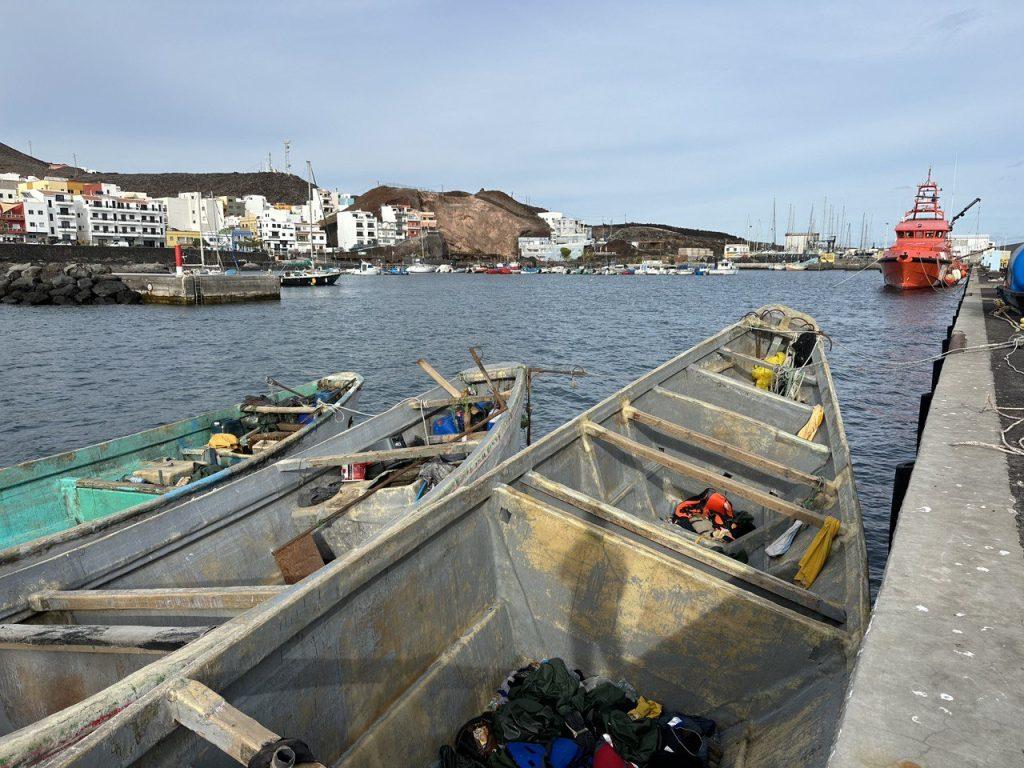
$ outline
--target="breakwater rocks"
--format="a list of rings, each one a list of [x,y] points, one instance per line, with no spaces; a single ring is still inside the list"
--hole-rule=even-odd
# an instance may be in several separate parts
[[[141,301],[141,295],[124,284],[120,278],[112,275],[109,265],[74,263],[64,265],[54,264],[34,265],[25,263],[12,265],[0,280],[0,303],[16,305],[71,305],[136,304]]]

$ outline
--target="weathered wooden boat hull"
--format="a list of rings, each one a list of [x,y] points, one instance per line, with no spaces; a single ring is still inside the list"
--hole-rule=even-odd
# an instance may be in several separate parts
[[[0,551],[114,515],[122,518],[138,508],[153,509],[231,478],[273,458],[279,458],[303,441],[315,436],[323,440],[348,427],[351,422],[350,415],[324,414],[262,455],[240,462],[213,475],[157,496],[138,490],[91,489],[78,487],[76,481],[131,473],[147,461],[170,455],[177,457],[182,449],[205,445],[212,434],[214,422],[240,418],[243,414],[241,404],[232,406],[101,443],[0,469]],[[362,377],[357,374],[337,374],[351,377],[352,383],[336,404],[346,408],[355,408],[362,389]],[[317,391],[318,379],[295,388],[307,397]],[[291,397],[292,393],[280,392],[274,396],[279,400]],[[0,552],[0,561],[8,559],[14,552]]]
[[[866,557],[848,448],[820,341],[813,352],[814,372],[799,388],[804,404],[744,384],[743,363],[764,341],[755,319],[729,328],[645,376],[445,500],[411,511],[404,521],[299,583],[93,697],[69,716],[54,718],[0,741],[0,760],[56,751],[48,766],[231,766],[247,760],[248,749],[281,736],[303,739],[320,762],[336,766],[428,765],[461,724],[481,710],[509,670],[529,659],[558,656],[589,673],[621,677],[673,708],[715,718],[722,732],[725,766],[824,765],[846,684],[867,616]],[[749,564],[715,553],[665,520],[664,501],[692,491],[710,470],[759,521]],[[796,516],[812,520],[825,513],[840,519],[843,528],[813,589],[796,588],[790,580],[795,560],[814,532],[800,533],[792,555],[769,565],[758,549]],[[824,422],[813,439],[792,438],[815,404],[824,409]],[[817,509],[792,503],[813,491],[829,497]],[[645,417],[659,410],[699,438]],[[711,458],[712,436],[729,437],[730,446]],[[217,706],[187,706],[205,700]]]
[[[318,483],[330,470],[282,471],[277,463],[181,504],[5,564],[0,571],[0,637],[0,732],[9,733],[75,704],[174,649],[174,637],[195,640],[186,632],[167,638],[154,627],[212,627],[275,593],[269,587],[285,583],[272,551],[308,527],[324,509],[299,506],[299,492]],[[424,494],[419,505],[428,505],[489,470],[519,449],[521,437],[520,420],[525,402],[526,372],[522,365],[488,366],[491,375],[513,385],[507,393],[507,410],[454,471]],[[438,387],[409,400],[330,439],[295,453],[295,460],[390,447],[390,435],[415,436],[448,395]],[[353,545],[384,531],[417,506],[399,492],[390,505],[373,497],[350,512],[364,521],[349,532]],[[108,590],[149,590],[143,601],[87,602]],[[43,625],[75,626],[66,637],[38,637]],[[108,639],[111,628],[144,628],[131,637]],[[466,371],[463,379],[479,388],[480,374]],[[74,590],[71,608],[59,595]],[[157,596],[151,590],[170,587]],[[74,598],[85,595],[85,607]]]

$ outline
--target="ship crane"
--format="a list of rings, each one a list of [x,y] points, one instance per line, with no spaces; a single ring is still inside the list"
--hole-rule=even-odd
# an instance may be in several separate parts
[[[965,215],[967,211],[971,209],[975,205],[981,202],[981,198],[977,196],[974,200],[965,207],[949,221],[950,229],[957,220]]]

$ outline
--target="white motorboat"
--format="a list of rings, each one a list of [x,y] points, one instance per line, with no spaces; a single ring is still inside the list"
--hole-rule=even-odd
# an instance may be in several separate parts
[[[706,270],[705,274],[710,275],[734,275],[738,273],[738,269],[733,262],[725,260],[718,262],[712,267]]]
[[[348,270],[349,274],[361,276],[377,276],[382,274],[381,269],[374,265],[366,261],[361,260],[359,267]]]
[[[434,273],[438,270],[436,266],[422,263],[422,260],[417,259],[414,264],[410,265],[407,269],[408,274],[421,274]]]

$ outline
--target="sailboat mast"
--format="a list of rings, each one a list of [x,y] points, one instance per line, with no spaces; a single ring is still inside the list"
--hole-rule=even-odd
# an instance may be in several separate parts
[[[203,231],[202,219],[203,205],[201,192],[197,191],[198,203],[198,214],[197,218],[198,224],[199,242],[201,267],[205,269],[205,257]]]

